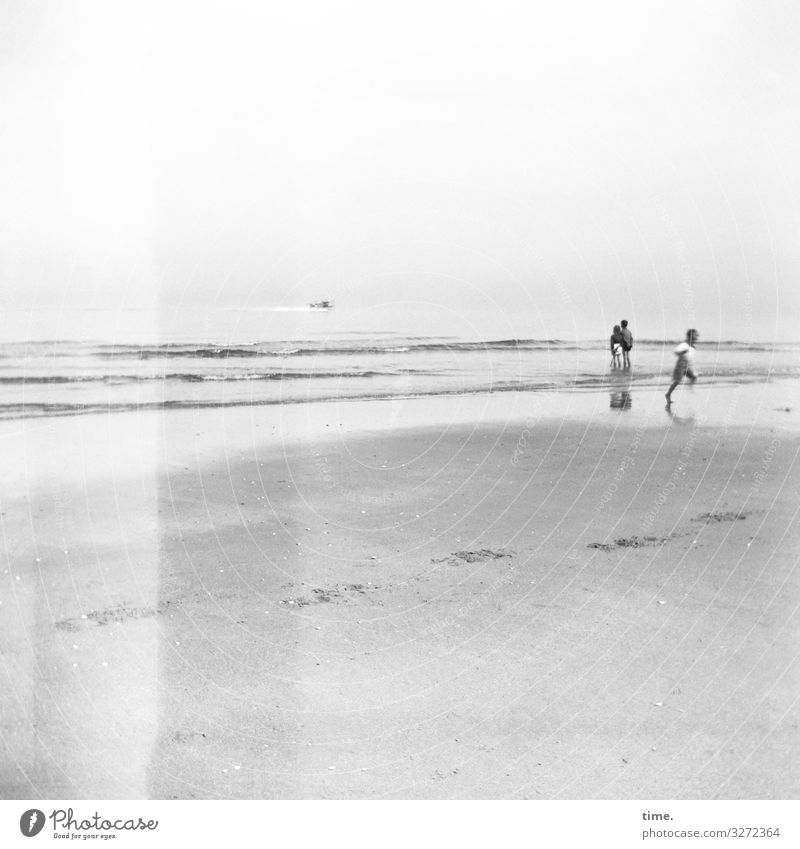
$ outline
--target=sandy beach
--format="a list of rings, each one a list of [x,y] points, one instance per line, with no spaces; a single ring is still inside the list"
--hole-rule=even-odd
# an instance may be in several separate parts
[[[0,796],[9,811],[0,847],[44,833],[67,840],[149,833],[150,845],[403,844],[583,849],[664,841],[800,835],[800,240],[800,8],[792,3],[419,3],[128,3],[12,1],[3,5],[0,249]],[[327,805],[321,817],[292,801],[461,801],[461,806],[377,804],[355,824],[352,805]],[[508,813],[472,800],[543,800]]]
[[[81,481],[40,474],[54,462],[37,439],[41,470],[27,465],[25,498],[3,497],[2,527],[10,557],[4,570],[0,630],[4,660],[2,793],[5,798],[610,798],[789,799],[800,791],[796,701],[798,689],[797,460],[800,439],[789,410],[756,427],[712,419],[609,412],[607,395],[592,398],[605,415],[524,417],[526,395],[519,396],[515,415],[459,415],[437,423],[419,402],[394,411],[375,401],[357,428],[342,417],[343,404],[317,408],[314,431],[289,433],[273,418],[260,420],[236,442],[192,448],[192,438],[219,430],[206,412],[111,418],[102,423],[117,469],[103,465],[103,438],[93,442],[76,420],[62,420],[48,438],[52,453],[83,432],[83,469],[96,457],[98,473]],[[134,427],[137,449],[122,463],[111,433]],[[657,409],[654,392],[638,408]]]

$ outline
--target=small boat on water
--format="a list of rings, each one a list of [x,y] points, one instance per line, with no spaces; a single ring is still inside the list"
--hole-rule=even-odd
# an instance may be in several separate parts
[[[315,310],[330,310],[334,309],[334,302],[330,300],[322,300],[318,302],[309,303],[309,308]]]

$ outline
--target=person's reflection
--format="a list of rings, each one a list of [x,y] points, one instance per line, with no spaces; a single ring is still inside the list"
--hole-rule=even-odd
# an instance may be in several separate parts
[[[696,418],[694,414],[687,416],[680,416],[676,414],[672,405],[668,403],[665,407],[668,416],[674,424],[681,425],[694,425]]]
[[[610,394],[610,408],[623,410],[630,409],[632,405],[632,397],[629,391],[621,390],[623,391],[612,391]]]

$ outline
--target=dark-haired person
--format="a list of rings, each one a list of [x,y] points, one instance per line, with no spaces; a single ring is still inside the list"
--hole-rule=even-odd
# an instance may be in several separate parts
[[[695,348],[699,337],[698,332],[694,329],[688,329],[686,336],[686,341],[680,344],[673,351],[678,358],[673,372],[672,383],[665,396],[668,407],[671,403],[671,396],[674,390],[683,380],[685,376],[689,378],[693,385],[696,380],[696,376],[693,370],[693,360]]]
[[[621,320],[621,336],[622,342],[623,366],[626,368],[630,368],[630,364],[629,353],[633,346],[633,338],[632,333],[628,328],[628,320]]]

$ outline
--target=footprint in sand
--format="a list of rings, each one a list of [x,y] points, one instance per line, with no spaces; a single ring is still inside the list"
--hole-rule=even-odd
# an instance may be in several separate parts
[[[511,557],[511,553],[486,549],[479,549],[481,550],[459,551],[455,552],[448,556],[443,558],[435,558],[430,562],[437,563],[448,562],[457,565],[458,561],[469,563],[483,562],[503,558]]]
[[[104,626],[110,623],[123,623],[129,620],[149,618],[165,612],[165,611],[177,603],[168,600],[159,604],[157,608],[145,607],[130,607],[122,605],[100,610],[92,610],[82,616],[80,620],[69,618],[61,620],[55,623],[55,627],[60,630],[71,631],[80,630],[82,625],[92,623],[98,626]]]
[[[700,522],[730,522],[739,520],[743,520],[747,518],[746,514],[732,511],[727,511],[725,512],[713,512],[700,514],[691,521]]]
[[[643,537],[634,536],[627,538],[618,538],[612,543],[591,543],[586,546],[589,548],[595,548],[606,552],[610,552],[616,548],[628,548],[657,547],[666,543],[668,538],[648,536]]]
[[[326,603],[348,603],[353,595],[366,595],[366,592],[381,589],[377,584],[343,584],[330,588],[313,588],[310,596],[288,597],[279,603],[301,608],[305,606]]]

